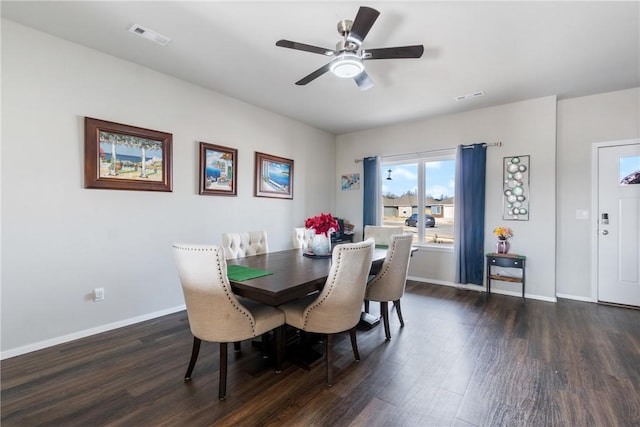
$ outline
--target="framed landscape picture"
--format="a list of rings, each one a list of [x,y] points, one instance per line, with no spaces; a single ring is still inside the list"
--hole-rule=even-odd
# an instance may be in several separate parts
[[[231,148],[200,142],[200,189],[199,193],[205,195],[220,195],[237,196],[237,149]]]
[[[293,180],[294,164],[293,160],[257,152],[255,154],[255,197],[267,197],[289,199],[293,199]]]
[[[172,134],[168,133],[85,117],[85,188],[93,188],[127,190],[158,191],[172,192]]]

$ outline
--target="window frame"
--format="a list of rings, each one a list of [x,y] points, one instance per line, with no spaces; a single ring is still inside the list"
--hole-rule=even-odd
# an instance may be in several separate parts
[[[416,153],[408,155],[397,156],[381,156],[380,165],[381,172],[386,170],[390,166],[413,164],[417,164],[417,202],[418,206],[425,206],[426,194],[426,163],[447,160],[451,160],[456,161],[456,149],[446,149],[432,152]],[[452,252],[455,241],[452,245],[425,242],[426,230],[424,223],[424,215],[420,215],[420,209],[418,209],[417,238],[417,242],[413,244],[422,248],[433,249],[439,251]],[[384,218],[384,208],[383,203],[380,203],[380,218]],[[382,181],[381,183],[378,196],[381,201],[383,197],[382,190]],[[385,179],[385,175],[381,173],[381,179]]]

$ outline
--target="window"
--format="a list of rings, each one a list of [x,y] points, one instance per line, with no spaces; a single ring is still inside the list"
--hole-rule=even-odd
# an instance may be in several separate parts
[[[398,156],[383,158],[381,166],[382,186],[383,225],[403,226],[405,231],[414,234],[414,244],[453,248],[454,234],[455,176],[455,150],[446,150],[433,155],[414,156],[402,158]]]

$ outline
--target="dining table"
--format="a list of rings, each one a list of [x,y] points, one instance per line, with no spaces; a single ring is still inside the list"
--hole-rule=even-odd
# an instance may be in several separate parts
[[[233,292],[237,295],[273,306],[277,306],[306,296],[323,288],[330,271],[332,261],[331,256],[314,256],[308,253],[303,249],[290,249],[240,258],[227,260],[229,279]],[[371,270],[371,274],[375,274],[381,267],[386,256],[387,247],[376,247],[373,254]],[[257,272],[255,278],[242,272]]]
[[[323,288],[330,272],[332,260],[331,254],[324,256],[316,256],[300,248],[279,251],[226,260],[228,277],[234,294],[276,307],[282,304],[302,298]],[[286,352],[294,354],[290,357],[294,363],[308,370],[322,355],[312,347],[317,343],[316,334],[306,334],[304,340],[296,334],[289,334],[287,338],[280,338],[289,343],[288,348],[293,346],[295,350]],[[387,254],[388,245],[376,245],[373,252],[370,275],[374,275],[380,271]],[[373,316],[362,311],[360,323],[364,329],[370,329],[380,323],[380,316]],[[267,351],[259,342],[253,342],[256,346],[261,347],[263,352]],[[412,255],[418,248],[412,248]]]

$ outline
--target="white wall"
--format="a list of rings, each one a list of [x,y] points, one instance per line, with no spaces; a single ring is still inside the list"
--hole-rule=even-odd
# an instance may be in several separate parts
[[[626,90],[558,101],[558,125],[557,130],[558,152],[557,189],[558,193],[557,272],[557,295],[586,300],[591,300],[596,295],[591,295],[590,259],[591,255],[591,222],[595,213],[590,213],[589,219],[576,219],[576,210],[591,210],[591,148],[593,143],[636,138],[640,137],[640,88]]]
[[[2,132],[1,211],[2,358],[179,309],[183,302],[169,250],[171,240],[219,243],[222,231],[267,229],[272,250],[289,247],[291,225],[301,225],[304,218],[329,209],[362,229],[362,190],[340,191],[340,174],[363,172],[354,159],[376,154],[387,155],[423,151],[469,143],[503,141],[503,148],[488,148],[486,252],[494,251],[492,229],[501,224],[514,228],[513,251],[528,255],[527,295],[552,300],[557,295],[590,299],[589,221],[575,219],[575,210],[590,208],[590,143],[640,137],[639,88],[559,101],[549,97],[339,136],[337,149],[332,135],[190,84],[2,20]],[[84,115],[174,133],[174,192],[165,193],[83,189],[83,120]],[[198,140],[239,148],[238,198],[198,196]],[[501,169],[503,156],[531,154],[531,221],[501,221]],[[253,198],[253,151],[260,151],[295,159],[294,201]],[[416,255],[409,274],[415,278],[446,284],[453,283],[453,259],[450,251],[425,250]],[[91,303],[89,295],[94,287],[105,287],[106,301]],[[503,283],[492,286],[498,292],[518,294],[517,285]],[[333,172],[337,183],[332,189],[316,178]]]
[[[489,147],[487,153],[487,192],[485,218],[485,252],[495,252],[495,239],[491,230],[500,225],[510,226],[515,233],[511,241],[512,252],[527,255],[527,294],[531,297],[555,301],[555,224],[556,202],[555,192],[556,148],[556,98],[551,96],[542,98],[457,114],[444,116],[342,135],[337,138],[337,174],[362,172],[362,164],[353,161],[369,155],[390,155],[425,151],[444,148],[453,148],[459,144],[502,141],[503,147]],[[502,172],[503,156],[530,155],[530,221],[502,221]],[[424,249],[413,256],[409,276],[436,283],[452,284],[454,280],[454,262],[452,251]],[[337,192],[336,203],[338,215],[349,219],[362,231],[362,190]],[[492,291],[518,295],[521,289],[519,284],[493,282]]]
[[[272,251],[291,247],[291,228],[301,225],[306,217],[334,209],[335,190],[314,177],[335,173],[335,136],[292,120],[153,71],[4,20],[2,24],[2,358],[101,330],[178,309],[184,304],[170,249],[170,242],[178,241],[219,244],[223,231],[267,230]],[[85,116],[173,133],[173,160],[174,184],[172,193],[84,189],[84,144],[83,121]],[[198,196],[198,140],[238,149],[238,197]],[[284,200],[253,197],[254,151],[294,159],[294,200]],[[90,292],[99,286],[105,289],[106,300],[98,303],[90,301]]]

